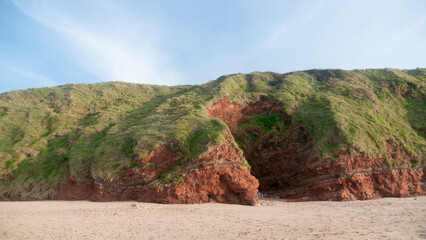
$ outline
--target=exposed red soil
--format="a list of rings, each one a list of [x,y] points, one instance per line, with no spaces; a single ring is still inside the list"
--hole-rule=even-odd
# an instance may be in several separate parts
[[[318,157],[314,148],[314,142],[309,136],[309,130],[304,124],[291,124],[291,117],[284,111],[282,102],[273,101],[263,95],[258,101],[245,105],[240,105],[225,98],[213,104],[209,116],[221,119],[228,124],[235,139],[239,142],[245,157],[252,167],[251,172],[260,182],[259,190],[263,192],[280,190],[292,187],[292,183],[295,176],[298,172],[302,171],[306,162],[318,162]],[[260,127],[250,126],[240,129],[237,127],[250,121],[251,117],[267,112],[273,114],[277,114],[283,117],[285,125],[289,126],[283,137],[279,134],[284,131],[278,126],[271,131],[267,132],[263,131]],[[254,144],[247,136],[254,136],[257,140]]]
[[[267,96],[262,96],[260,100],[246,105],[240,105],[235,102],[231,102],[226,95],[224,98],[212,104],[211,108],[208,113],[210,117],[218,118],[225,122],[228,126],[233,134],[234,134],[238,131],[237,127],[247,120],[245,117],[247,115],[257,115],[266,112],[274,113],[278,113],[284,116],[286,123],[290,124],[291,120],[289,115],[283,110],[283,104],[279,102],[273,101],[266,97]]]
[[[321,181],[310,184],[309,183],[298,188],[291,189],[274,195],[285,199],[292,199],[298,201],[321,200],[336,200],[340,201],[361,200],[373,199],[385,197],[404,197],[417,196],[424,193],[422,186],[421,180],[424,174],[422,170],[410,170],[408,171],[400,170],[389,172],[358,174],[351,176]]]
[[[362,200],[379,198],[384,197],[403,197],[416,196],[425,193],[422,184],[424,173],[422,169],[411,169],[407,160],[402,158],[394,158],[395,164],[393,169],[390,168],[387,162],[384,158],[375,158],[342,156],[337,160],[332,162],[312,164],[298,174],[295,180],[298,184],[292,189],[280,193],[272,194],[282,198],[300,200],[339,200],[343,201],[352,200]]]
[[[100,183],[92,181],[79,183],[71,177],[68,179],[68,183],[61,187],[55,199],[106,201],[134,200],[147,202],[170,203],[205,203],[209,202],[230,203],[236,203],[253,205],[258,202],[258,181],[250,174],[249,170],[241,165],[244,160],[240,151],[232,145],[230,136],[227,141],[182,169],[182,181],[178,183],[164,184],[157,186],[153,186],[149,185],[155,178],[178,164],[177,158],[181,155],[164,147],[154,150],[145,158],[139,161],[144,164],[149,163],[156,164],[157,167],[148,167],[126,171],[122,178],[112,183]]]
[[[225,97],[212,105],[209,115],[223,120],[229,127],[235,139],[239,141],[245,157],[252,167],[251,172],[260,182],[259,190],[269,196],[276,196],[281,198],[299,200],[360,200],[384,197],[401,197],[416,196],[425,193],[424,187],[425,177],[422,169],[412,169],[410,165],[410,157],[401,147],[388,142],[389,153],[398,152],[397,156],[392,156],[388,162],[383,157],[375,158],[364,157],[361,153],[357,156],[351,156],[343,149],[339,158],[330,162],[322,162],[315,149],[315,142],[309,135],[309,129],[305,125],[291,122],[291,117],[282,109],[282,103],[271,100],[262,96],[259,101],[246,105],[240,105]],[[284,131],[277,126],[271,131],[267,132],[255,127],[246,127],[242,129],[237,128],[247,122],[254,115],[258,115],[265,112],[280,114],[284,117],[286,125],[290,125],[283,135],[279,133]],[[257,140],[254,144],[247,139],[247,135],[255,136]],[[391,167],[389,162],[393,162]]]
[[[224,143],[190,162],[183,164],[177,160],[183,156],[178,152],[174,152],[170,147],[163,146],[150,152],[146,157],[137,161],[141,168],[125,170],[120,179],[111,183],[103,183],[94,181],[78,182],[70,175],[67,184],[61,187],[55,199],[107,201],[132,200],[163,203],[199,203],[214,202],[225,203],[256,204],[258,200],[258,189],[267,196],[273,196],[297,201],[318,200],[360,200],[387,197],[402,197],[415,196],[425,193],[424,188],[425,177],[422,169],[411,169],[410,157],[401,147],[389,142],[388,147],[390,153],[396,152],[400,154],[391,157],[392,167],[383,157],[371,158],[361,155],[349,155],[347,150],[342,150],[338,159],[327,162],[322,161],[316,152],[314,140],[309,136],[309,128],[304,124],[292,123],[291,118],[284,110],[281,102],[271,100],[263,96],[258,101],[244,105],[237,104],[226,97],[213,104],[209,112],[209,116],[223,120],[229,127],[232,134],[228,135]],[[255,126],[238,127],[247,123],[256,116],[266,112],[276,114],[282,117],[283,123],[267,131]],[[180,181],[167,184],[153,184],[162,174],[177,166],[181,169]],[[246,158],[252,167],[251,172],[242,165]],[[238,142],[243,152],[235,145],[233,139]],[[251,141],[248,136],[255,137],[256,141]]]
[[[175,153],[172,149],[163,146],[150,152],[146,157],[142,159],[137,161],[142,167],[137,169],[133,169],[126,171],[120,180],[127,186],[136,185],[141,185],[147,184],[155,178],[160,176],[165,172],[175,166],[179,164],[177,160],[182,155],[178,152]]]

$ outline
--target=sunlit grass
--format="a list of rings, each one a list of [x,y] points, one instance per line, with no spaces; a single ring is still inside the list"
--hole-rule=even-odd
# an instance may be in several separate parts
[[[215,81],[200,86],[157,86],[116,82],[93,84],[73,84],[50,88],[31,89],[0,94],[0,171],[3,183],[3,195],[29,195],[42,198],[52,196],[69,174],[83,181],[89,177],[96,180],[109,182],[119,177],[122,170],[137,167],[135,160],[145,157],[151,150],[175,141],[185,163],[189,163],[213,147],[222,143],[229,129],[221,120],[208,118],[207,112],[213,102],[226,96],[240,104],[257,100],[261,94],[273,99],[283,101],[285,110],[292,116],[292,121],[307,124],[315,141],[317,150],[322,158],[333,158],[344,148],[371,156],[387,155],[386,140],[401,144],[413,158],[412,167],[423,165],[425,153],[426,105],[425,95],[426,69],[404,71],[392,69],[377,70],[315,70],[285,74],[268,73],[234,74],[224,76]],[[265,113],[250,122],[267,130],[278,121],[282,121],[277,115]],[[161,181],[168,182],[169,178],[165,176]]]

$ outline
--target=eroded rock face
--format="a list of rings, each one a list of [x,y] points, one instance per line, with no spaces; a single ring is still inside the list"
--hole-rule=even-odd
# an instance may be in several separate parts
[[[267,196],[273,196],[297,201],[318,200],[360,200],[387,197],[406,197],[424,194],[425,177],[422,169],[411,169],[409,154],[401,154],[392,158],[392,166],[383,158],[369,158],[362,155],[349,155],[347,150],[342,150],[338,159],[328,162],[321,161],[315,149],[315,142],[309,135],[309,127],[299,123],[292,123],[291,118],[283,109],[283,104],[262,96],[259,101],[245,105],[237,104],[226,97],[213,104],[209,112],[210,117],[219,118],[229,126],[232,136],[228,135],[224,143],[189,163],[178,162],[182,155],[164,146],[154,150],[146,157],[138,162],[142,167],[125,171],[120,179],[111,183],[102,183],[94,181],[78,182],[70,176],[67,184],[61,187],[56,199],[107,201],[132,200],[163,203],[199,203],[214,202],[225,203],[256,204],[258,189]],[[171,183],[158,184],[158,178],[178,165],[180,172]],[[404,152],[400,147],[390,142],[388,146],[390,152]],[[263,128],[252,123],[260,116],[265,116]],[[251,164],[251,172],[241,164],[246,160]],[[239,148],[233,145],[233,139],[239,144]]]
[[[140,161],[145,167],[123,173],[122,178],[112,183],[102,183],[91,181],[80,183],[70,176],[67,184],[61,187],[55,199],[73,200],[113,201],[130,200],[163,203],[205,203],[209,202],[230,203],[235,203],[253,205],[258,202],[258,181],[250,174],[249,170],[241,165],[244,160],[240,151],[231,144],[229,135],[226,142],[183,168],[176,183],[154,185],[154,180],[177,165],[180,155],[164,147],[154,150],[145,158]]]
[[[425,177],[422,169],[411,169],[410,164],[410,157],[406,154],[395,156],[391,160],[392,166],[383,158],[368,158],[359,153],[356,157],[348,155],[346,151],[342,151],[338,159],[330,162],[323,162],[319,157],[315,149],[315,142],[309,135],[309,129],[305,125],[291,122],[291,117],[282,109],[282,103],[263,97],[257,102],[246,105],[239,105],[225,97],[212,105],[209,115],[222,120],[228,125],[235,139],[243,151],[245,157],[252,167],[251,172],[260,182],[259,190],[267,196],[277,196],[285,199],[302,200],[360,200],[384,197],[402,197],[415,196],[425,193],[424,187]],[[270,129],[265,129],[247,124],[259,115],[264,113],[275,114],[282,117],[283,123],[277,124]],[[393,152],[398,147],[388,143],[389,152]],[[398,149],[402,154],[404,149]]]
[[[297,173],[302,171],[307,162],[317,162],[319,159],[314,148],[314,141],[309,135],[309,129],[304,124],[292,124],[290,116],[284,111],[282,103],[268,99],[267,97],[261,97],[259,101],[244,106],[230,101],[226,98],[215,103],[209,113],[210,117],[214,117],[222,119],[229,126],[234,137],[243,151],[245,157],[252,167],[251,172],[260,182],[259,190],[263,192],[279,191],[294,188],[295,180]],[[274,114],[275,119],[280,118],[282,124],[272,123],[270,129],[263,129],[258,126],[251,125],[250,122],[258,116],[266,113],[270,115]]]
[[[396,159],[397,163],[394,169],[390,169],[387,161],[383,158],[369,158],[360,156],[356,157],[341,155],[337,161],[325,163],[312,163],[300,172],[297,176],[296,180],[298,184],[295,188],[274,194],[281,198],[300,200],[340,200],[340,201],[373,199],[384,197],[407,197],[420,195],[424,193],[422,186],[422,178],[424,178],[424,173],[422,169],[415,170],[411,169],[408,164],[410,162],[403,159]]]

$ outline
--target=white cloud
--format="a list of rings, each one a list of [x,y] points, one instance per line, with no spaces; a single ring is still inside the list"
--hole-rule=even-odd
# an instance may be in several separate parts
[[[307,5],[303,5],[296,10],[298,10],[294,15],[289,18],[277,23],[269,22],[265,25],[272,25],[276,26],[273,28],[263,36],[258,43],[254,46],[244,55],[247,59],[251,58],[255,55],[263,53],[269,51],[278,51],[288,46],[282,43],[288,38],[294,38],[293,34],[298,30],[303,30],[318,14],[323,8],[325,4],[325,0],[316,0],[318,1],[311,2]]]
[[[38,73],[33,72],[22,69],[15,68],[13,67],[9,67],[11,70],[15,72],[39,86],[44,86],[49,87],[58,85],[57,83],[49,78]]]
[[[389,41],[384,46],[378,54],[379,55],[383,55],[391,52],[394,50],[399,48],[411,35],[417,32],[422,29],[426,23],[426,15],[424,15],[419,19],[414,23],[414,24],[410,26],[403,32],[398,35],[394,38]]]
[[[162,84],[173,85],[179,83],[181,77],[170,69],[167,63],[167,57],[155,46],[158,30],[153,22],[148,22],[131,14],[116,16],[119,12],[121,6],[115,6],[111,3],[99,2],[78,6],[82,9],[89,8],[96,16],[91,18],[78,13],[69,6],[62,6],[54,2],[44,1],[28,1],[24,3],[20,1],[13,1],[19,10],[37,22],[55,31],[66,41],[71,57],[78,64],[104,81],[121,81],[139,83]],[[129,8],[124,12],[132,12]]]

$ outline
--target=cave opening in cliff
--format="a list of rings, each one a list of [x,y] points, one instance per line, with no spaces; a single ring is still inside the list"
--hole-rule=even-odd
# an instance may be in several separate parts
[[[214,103],[209,113],[210,117],[215,117],[220,119],[226,123],[230,129],[235,141],[243,152],[245,158],[251,167],[251,174],[259,180],[259,186],[258,190],[262,193],[272,193],[287,190],[296,186],[298,175],[306,159],[313,155],[314,147],[314,143],[311,137],[310,139],[308,127],[302,124],[292,122],[291,118],[283,108],[283,102],[272,100],[266,96],[261,96],[258,101],[250,103],[245,105],[241,105],[231,101],[226,97]]]

